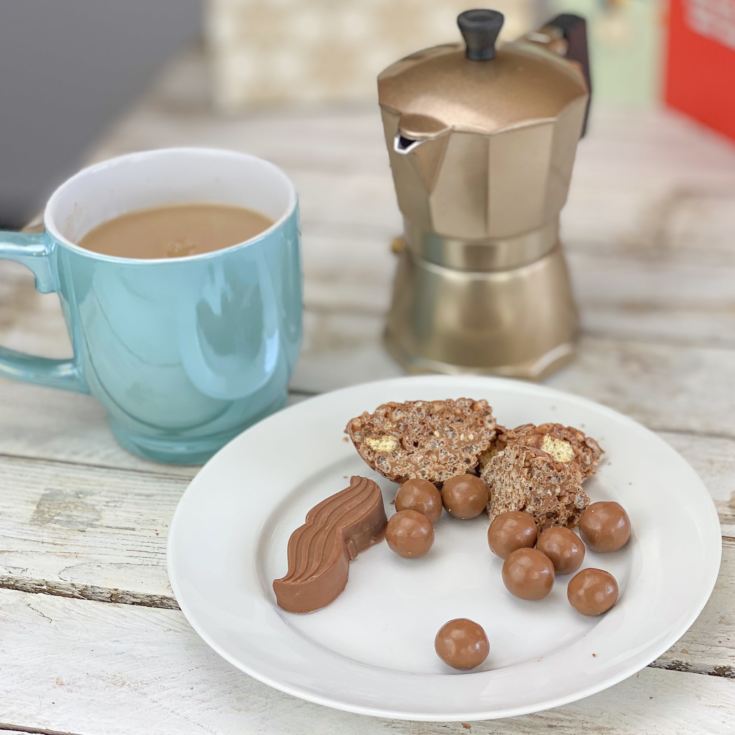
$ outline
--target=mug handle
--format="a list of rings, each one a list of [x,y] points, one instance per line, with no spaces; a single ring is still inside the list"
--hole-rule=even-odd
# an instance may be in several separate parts
[[[0,346],[0,376],[54,388],[82,392],[89,392],[80,373],[79,365],[75,359],[53,359],[31,355],[6,348]],[[35,279],[35,287],[41,293],[52,293],[58,290],[57,280],[51,261],[51,249],[49,239],[45,233],[29,233],[4,231],[0,230],[0,259],[5,259],[21,263],[34,273]]]

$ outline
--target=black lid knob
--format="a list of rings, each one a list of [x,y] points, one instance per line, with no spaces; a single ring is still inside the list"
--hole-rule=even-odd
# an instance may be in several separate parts
[[[461,13],[457,18],[457,22],[466,44],[466,56],[469,60],[478,61],[484,61],[494,59],[496,52],[495,45],[504,21],[504,15],[497,11],[486,9],[473,9]]]

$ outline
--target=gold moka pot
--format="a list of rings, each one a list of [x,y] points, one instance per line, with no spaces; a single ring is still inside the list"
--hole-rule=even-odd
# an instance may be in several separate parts
[[[585,20],[573,15],[560,15],[537,31],[495,48],[504,17],[498,11],[472,10],[459,14],[458,24],[466,43],[447,44],[419,51],[389,66],[378,77],[379,102],[397,198],[405,223],[404,235],[393,243],[399,260],[386,331],[387,345],[396,358],[411,371],[491,373],[536,379],[548,373],[571,356],[578,322],[567,269],[559,238],[559,214],[566,200],[577,144],[585,125],[589,94]]]

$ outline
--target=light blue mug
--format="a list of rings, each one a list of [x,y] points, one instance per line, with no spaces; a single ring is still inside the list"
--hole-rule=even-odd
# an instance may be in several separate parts
[[[289,379],[299,350],[302,333],[302,294],[297,195],[292,183],[278,167],[254,156],[216,149],[173,148],[126,155],[86,168],[62,184],[51,197],[44,212],[45,232],[38,234],[0,232],[0,257],[24,263],[34,274],[39,292],[58,292],[74,351],[72,360],[52,360],[0,348],[0,375],[62,389],[91,393],[106,409],[112,430],[122,447],[142,456],[163,462],[200,463],[240,431],[285,404]],[[275,223],[261,234],[241,244],[205,254],[172,259],[130,259],[103,255],[80,248],[76,243],[96,225],[130,211],[164,205],[205,202],[249,207],[270,217]]]

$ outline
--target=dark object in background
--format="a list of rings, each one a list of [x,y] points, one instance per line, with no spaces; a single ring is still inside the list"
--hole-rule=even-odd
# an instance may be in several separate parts
[[[0,227],[15,228],[23,226],[38,210],[54,186],[81,164],[82,157],[109,123],[142,91],[155,69],[183,43],[200,34],[202,10],[200,0],[125,0],[24,0],[20,2],[4,2],[0,10],[0,144]]]

